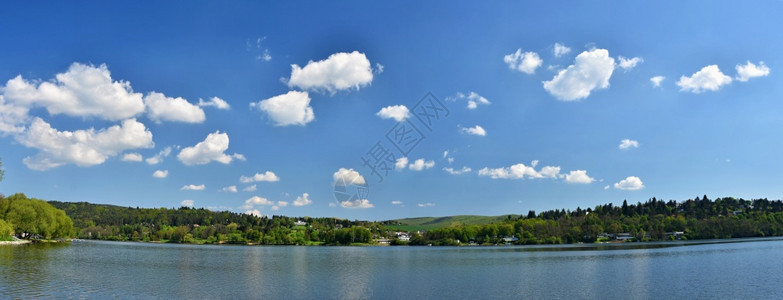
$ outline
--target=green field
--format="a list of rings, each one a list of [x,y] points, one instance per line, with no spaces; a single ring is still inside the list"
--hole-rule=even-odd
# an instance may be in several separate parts
[[[451,226],[472,225],[481,225],[500,222],[509,219],[517,219],[518,215],[484,216],[470,215],[456,215],[458,216],[438,217],[428,217],[410,218],[391,220],[384,222],[386,227],[391,229],[408,231],[423,230],[429,230]]]

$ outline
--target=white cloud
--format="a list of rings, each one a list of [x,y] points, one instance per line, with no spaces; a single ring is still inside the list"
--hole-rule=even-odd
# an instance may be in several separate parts
[[[187,190],[200,191],[205,189],[205,185],[204,184],[196,185],[191,184],[189,185],[185,185],[180,189],[183,190]]]
[[[168,170],[156,170],[152,175],[153,177],[158,178],[166,178],[168,175]]]
[[[257,190],[257,185],[255,184],[248,186],[244,188],[243,189],[242,191],[248,192],[252,192]]]
[[[351,168],[351,169],[340,168],[338,171],[333,174],[333,179],[335,183],[339,185],[346,186],[353,184],[360,185],[365,185],[366,183],[364,178],[360,173],[356,171]]]
[[[618,56],[619,62],[619,67],[627,71],[631,70],[639,64],[644,62],[643,58],[640,57],[626,58],[622,56]]]
[[[194,200],[184,200],[181,202],[181,206],[188,207],[193,207],[194,205]]]
[[[303,90],[318,91],[327,91],[333,94],[338,91],[350,89],[358,89],[371,83],[373,79],[373,73],[370,62],[364,54],[357,51],[349,53],[341,52],[330,55],[327,59],[319,61],[309,61],[303,68],[295,64],[291,65],[292,70],[288,85],[290,88],[296,87]]]
[[[732,79],[721,72],[717,65],[710,65],[704,67],[689,77],[681,76],[679,81],[676,83],[681,89],[681,91],[686,91],[694,93],[701,93],[705,91],[715,91],[719,90],[721,86],[731,83]]]
[[[235,153],[231,155],[234,159],[241,161],[246,161],[246,157],[244,155],[237,153]]]
[[[354,201],[341,201],[340,205],[345,208],[372,208],[375,206],[368,201],[370,200],[364,199],[358,199]]]
[[[26,106],[18,105],[5,101],[4,95],[0,95],[0,136],[3,136],[7,134],[14,134],[23,132],[25,128],[24,125],[28,122],[30,117],[28,115],[29,110]],[[2,87],[0,87],[0,91],[2,91]]]
[[[22,133],[16,136],[16,140],[21,144],[27,147],[38,149],[39,153],[34,156],[24,158],[23,162],[31,169],[38,170],[45,170],[71,163],[82,167],[102,164],[108,158],[130,149],[149,148],[153,146],[152,133],[141,123],[133,119],[124,120],[121,125],[116,125],[96,131],[93,127],[87,130],[65,131],[60,131],[54,128],[48,123],[39,118],[35,118],[27,129]]]
[[[26,81],[20,75],[8,81],[2,90],[7,101],[12,102],[19,106],[30,107],[36,106],[45,108],[52,115],[62,114],[70,116],[85,117],[95,117],[106,120],[117,121],[131,118],[141,113],[146,109],[141,94],[133,92],[129,82],[121,81],[113,81],[110,72],[104,63],[98,67],[77,63],[73,63],[66,72],[57,74],[53,81],[34,82]]]
[[[410,117],[410,113],[407,107],[403,105],[397,105],[393,106],[388,106],[381,109],[376,115],[383,119],[394,119],[398,122],[401,122]]]
[[[224,187],[220,190],[223,192],[226,192],[237,193],[238,191],[237,187],[233,185],[232,186]]]
[[[256,173],[255,175],[251,176],[241,176],[240,178],[240,182],[242,183],[261,182],[276,182],[280,180],[280,179],[274,172],[268,171],[263,172],[265,173]]]
[[[553,51],[555,57],[559,57],[563,55],[567,54],[571,52],[571,48],[559,43],[555,43]]]
[[[198,106],[190,103],[186,100],[180,97],[174,98],[168,97],[161,93],[152,92],[144,97],[144,101],[147,106],[147,116],[156,123],[162,123],[162,121],[168,121],[190,123],[202,123],[205,119],[205,112]]]
[[[766,66],[762,60],[757,66],[748,60],[745,65],[736,65],[735,68],[738,74],[736,79],[741,82],[745,82],[752,78],[757,77],[761,77],[769,75],[770,71],[769,67]]]
[[[288,202],[286,201],[278,201],[276,206],[281,207],[286,207],[288,204]]]
[[[540,172],[535,170],[533,166],[527,166],[523,163],[519,163],[511,166],[491,169],[486,167],[478,171],[478,176],[487,176],[493,179],[520,179],[529,178],[527,179],[536,178],[557,178],[560,171],[560,167],[548,166],[543,167]]]
[[[198,106],[201,107],[208,107],[206,106],[214,107],[221,110],[228,110],[230,109],[230,105],[224,100],[218,97],[212,97],[207,101],[202,100],[204,99],[199,98]]]
[[[504,62],[508,65],[510,69],[515,70],[528,74],[533,74],[537,68],[541,66],[543,62],[540,58],[538,54],[534,52],[525,52],[523,53],[520,47],[515,53],[509,54],[504,56]]]
[[[138,153],[132,152],[133,153],[128,153],[124,154],[121,158],[122,161],[129,162],[141,162],[143,159],[142,155]]]
[[[395,163],[395,169],[398,170],[403,170],[408,165],[408,161],[407,157],[400,157],[402,158],[398,158]]]
[[[446,158],[448,156],[449,152],[450,151],[446,150],[443,152],[442,158]]]
[[[595,179],[590,177],[587,175],[587,171],[583,170],[574,170],[565,175],[565,180],[567,183],[576,184],[589,184],[595,181]]]
[[[274,202],[262,197],[257,196],[253,196],[245,201],[244,205],[239,208],[247,210],[253,209],[253,207],[257,205],[264,206],[272,206],[276,204]]]
[[[485,136],[486,136],[486,132],[484,128],[478,125],[473,126],[475,127],[461,128],[460,127],[460,132],[472,135]]]
[[[467,108],[471,110],[476,109],[480,105],[488,105],[492,103],[489,100],[482,96],[476,93],[471,91],[466,95],[462,93],[457,93],[455,97],[447,97],[446,100],[449,101],[455,101],[465,99],[467,99]]]
[[[637,148],[640,146],[639,145],[638,141],[634,140],[627,139],[623,139],[618,147],[619,149],[623,149],[623,150],[631,148]]]
[[[373,70],[375,74],[379,74],[383,73],[384,69],[384,66],[381,64],[376,62],[374,70]]]
[[[395,200],[390,202],[392,203],[390,204],[395,205],[400,205],[404,203],[401,201]]]
[[[155,165],[163,161],[164,158],[169,156],[172,150],[172,147],[166,147],[157,154],[154,156],[146,159],[146,162],[151,165]]]
[[[660,87],[661,83],[665,78],[664,76],[655,76],[651,78],[650,79],[650,80],[653,85],[653,87]]]
[[[604,190],[606,190],[610,189],[610,185],[606,185],[605,187],[604,185]]]
[[[593,90],[609,88],[609,80],[613,72],[615,66],[615,62],[613,58],[609,57],[609,52],[605,49],[594,49],[589,51],[585,51],[576,56],[574,64],[559,72],[552,80],[543,82],[544,89],[560,100],[567,101],[579,100],[588,97]]]
[[[312,107],[309,104],[311,100],[307,92],[293,91],[289,91],[288,93],[276,96],[257,102],[249,104],[251,109],[257,109],[265,114],[274,122],[275,126],[283,126],[298,125],[303,126],[314,120],[314,115]]]
[[[415,171],[420,171],[426,169],[428,169],[434,167],[435,163],[433,160],[426,161],[423,159],[418,159],[409,165],[409,169]]]
[[[472,169],[468,167],[464,166],[462,167],[464,168],[456,170],[450,167],[443,168],[444,171],[452,175],[459,175],[473,171],[472,170]]]
[[[335,207],[338,205],[336,203],[332,202],[327,205],[330,207]]]
[[[216,132],[209,134],[204,141],[197,143],[196,146],[183,148],[177,156],[177,157],[184,165],[201,165],[206,164],[212,161],[216,161],[225,164],[230,163],[233,159],[232,157],[224,153],[229,147],[229,138],[227,134],[216,130]]]
[[[420,207],[433,207],[436,205],[433,203],[427,202],[429,203],[418,203],[417,206]]]
[[[254,216],[259,218],[263,216],[260,211],[261,210],[255,209],[251,210],[247,210],[243,213],[245,214]]]
[[[644,188],[644,186],[640,178],[635,176],[628,176],[627,178],[622,180],[619,182],[614,184],[614,188],[622,190],[638,190]]]
[[[293,202],[293,206],[305,206],[311,204],[312,204],[312,202],[309,198],[309,194],[307,193],[303,193],[303,195],[298,197]]]

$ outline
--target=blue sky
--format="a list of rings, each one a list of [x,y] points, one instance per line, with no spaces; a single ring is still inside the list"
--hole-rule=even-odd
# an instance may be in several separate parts
[[[604,2],[553,4],[543,0],[523,3],[499,2],[492,6],[445,2],[376,4],[363,2],[223,3],[6,3],[0,11],[0,25],[5,28],[0,53],[0,153],[6,173],[0,192],[7,194],[18,192],[44,199],[149,207],[193,206],[263,215],[320,216],[375,220],[407,217],[470,214],[493,215],[559,208],[593,207],[598,204],[644,201],[652,197],[680,200],[702,195],[779,199],[783,197],[780,122],[782,88],[776,75],[783,47],[778,1],[730,2],[703,1],[642,3]],[[407,136],[405,153],[393,145],[394,130],[418,128],[419,137]],[[422,122],[429,102],[444,108],[426,129]],[[335,187],[346,187],[348,197],[335,197]],[[388,169],[372,173],[383,162]]]

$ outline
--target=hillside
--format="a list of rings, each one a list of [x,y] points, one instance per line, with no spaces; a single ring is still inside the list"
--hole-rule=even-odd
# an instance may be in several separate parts
[[[505,221],[519,219],[518,215],[484,216],[472,215],[455,215],[457,216],[435,217],[429,217],[407,218],[391,220],[383,222],[381,223],[389,228],[408,231],[423,230],[431,230],[441,228],[454,226],[477,225],[484,225],[494,223],[499,223]]]

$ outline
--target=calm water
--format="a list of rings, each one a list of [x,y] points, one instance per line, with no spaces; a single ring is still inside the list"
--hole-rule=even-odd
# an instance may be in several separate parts
[[[460,298],[618,298],[657,299],[686,298],[770,299],[783,297],[783,239],[738,242],[587,245],[528,247],[299,247],[209,246],[99,242],[75,242],[68,245],[38,245],[0,246],[0,298],[64,297],[85,298],[261,298],[265,299]]]

